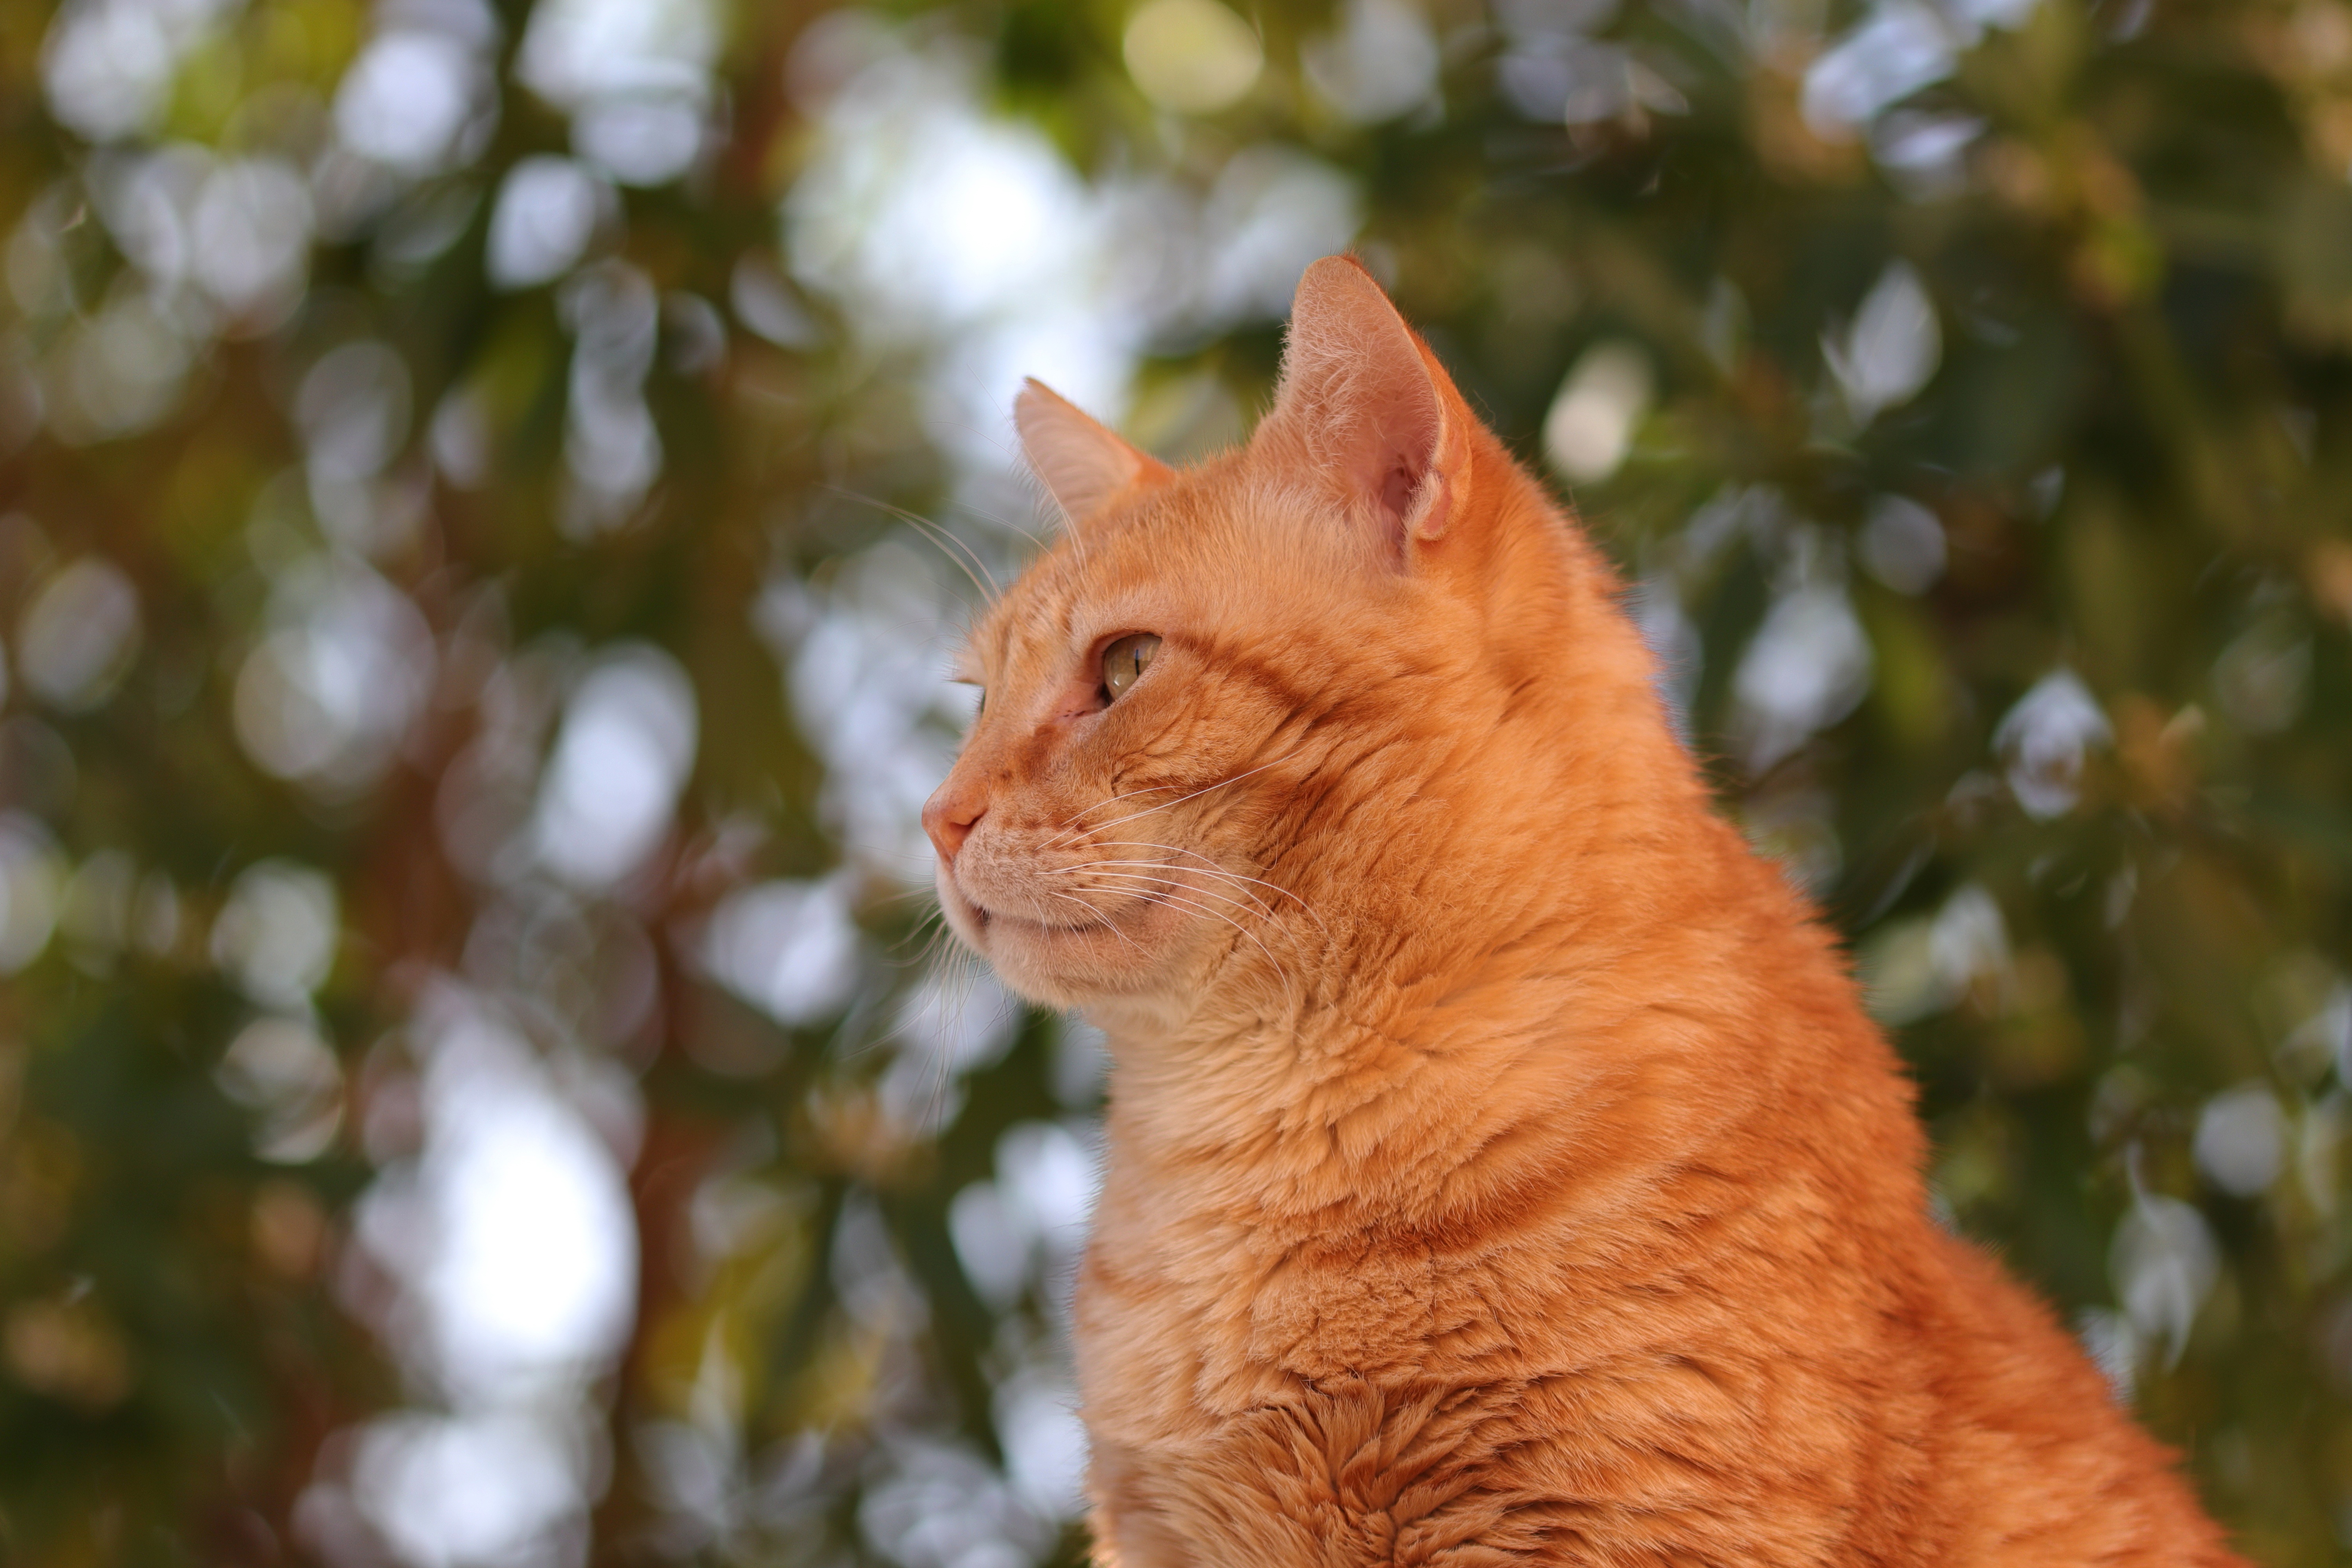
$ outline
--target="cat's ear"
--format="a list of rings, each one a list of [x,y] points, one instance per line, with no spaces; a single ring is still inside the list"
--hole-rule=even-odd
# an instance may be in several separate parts
[[[1141,451],[1039,382],[1029,379],[1015,402],[1014,417],[1027,460],[1072,525],[1078,524],[1131,489],[1165,479],[1171,472],[1165,465]]]
[[[1469,413],[1443,368],[1402,318],[1374,279],[1353,257],[1333,255],[1307,268],[1297,290],[1276,403],[1266,423],[1302,441],[1317,468],[1341,490],[1352,508],[1375,517],[1394,548],[1443,538],[1465,501],[1470,468]]]

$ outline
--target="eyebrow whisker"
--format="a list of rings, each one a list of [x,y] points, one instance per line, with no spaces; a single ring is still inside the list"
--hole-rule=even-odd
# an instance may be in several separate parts
[[[992,603],[1002,596],[1003,588],[995,583],[993,574],[975,551],[941,524],[873,496],[829,484],[819,487],[835,494],[870,505],[917,528],[962,570],[986,602]]]

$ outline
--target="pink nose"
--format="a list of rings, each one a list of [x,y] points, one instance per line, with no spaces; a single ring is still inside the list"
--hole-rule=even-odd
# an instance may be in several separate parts
[[[929,797],[922,814],[922,825],[943,863],[951,863],[987,809],[985,802],[977,793],[967,794],[952,777]]]

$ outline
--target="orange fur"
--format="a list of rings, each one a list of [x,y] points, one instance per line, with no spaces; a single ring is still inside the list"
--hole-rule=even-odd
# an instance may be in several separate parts
[[[1106,1185],[1079,1284],[1077,1347],[1101,1563],[1127,1568],[1535,1564],[2231,1564],[2219,1533],[2049,1312],[1929,1216],[1910,1089],[1832,943],[1801,900],[1717,815],[1654,696],[1654,671],[1605,563],[1489,433],[1360,268],[1334,258],[1303,280],[1277,404],[1246,447],[1177,473],[1150,461],[1040,387],[1023,398],[1022,432],[1072,525],[976,627],[969,655],[987,703],[927,816],[950,919],[1016,989],[1098,1021],[1114,1058]],[[1142,631],[1165,640],[1130,691],[1106,704],[1097,661],[1109,641]]]

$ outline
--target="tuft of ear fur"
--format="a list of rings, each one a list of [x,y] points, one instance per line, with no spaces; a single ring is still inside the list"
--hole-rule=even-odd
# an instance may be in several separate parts
[[[1470,462],[1469,416],[1450,379],[1363,266],[1349,256],[1331,256],[1310,265],[1300,280],[1287,332],[1280,385],[1268,423],[1291,431],[1356,509],[1370,512],[1395,546],[1443,539],[1465,497]]]
[[[1028,380],[1014,405],[1014,417],[1027,459],[1072,525],[1080,524],[1132,488],[1167,479],[1171,471],[1034,378]]]

